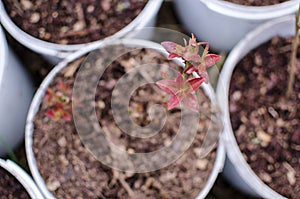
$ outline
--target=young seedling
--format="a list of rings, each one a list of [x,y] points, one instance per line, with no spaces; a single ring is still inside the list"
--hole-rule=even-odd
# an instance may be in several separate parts
[[[67,121],[71,121],[71,108],[72,110],[70,98],[67,96],[70,96],[71,89],[67,86],[61,81],[55,86],[55,90],[48,88],[45,97],[45,99],[49,108],[49,109],[46,113],[46,115],[55,121],[57,121],[62,118]]]
[[[217,63],[221,56],[214,54],[209,54],[209,44],[206,42],[197,42],[193,34],[188,43],[184,40],[186,46],[182,46],[176,43],[170,41],[166,41],[161,43],[162,45],[169,54],[168,59],[177,58],[182,58],[184,65],[184,69],[182,73],[178,73],[176,79],[164,79],[157,82],[156,83],[161,89],[165,92],[172,95],[168,103],[168,111],[178,106],[182,101],[187,107],[196,112],[198,112],[199,108],[197,100],[193,92],[199,88],[203,82],[208,83],[209,79],[207,69]],[[204,51],[201,56],[199,54],[200,46],[205,45]]]
[[[290,61],[290,68],[289,75],[288,88],[286,94],[286,95],[288,99],[291,95],[293,91],[293,87],[295,79],[295,72],[297,56],[297,52],[299,40],[299,33],[300,25],[299,21],[300,13],[300,3],[299,6],[297,14],[295,16],[295,33],[293,42],[292,47],[292,51]]]

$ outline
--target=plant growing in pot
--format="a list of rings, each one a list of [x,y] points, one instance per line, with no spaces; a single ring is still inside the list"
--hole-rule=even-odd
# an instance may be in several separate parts
[[[259,25],[270,20],[291,14],[296,12],[299,0],[258,1],[242,0],[188,0],[184,1],[180,0],[174,0],[176,11],[180,20],[189,32],[193,32],[200,39],[209,42],[212,48],[213,49],[219,51],[229,51],[250,31]],[[197,22],[197,26],[193,25],[196,20]]]
[[[300,193],[300,186],[299,175],[300,171],[299,130],[299,65],[296,58],[290,59],[291,54],[297,55],[292,43],[298,36],[298,30],[294,38],[295,26],[295,20],[290,16],[266,23],[247,35],[231,52],[226,61],[220,77],[217,89],[218,101],[224,113],[224,128],[226,148],[228,156],[225,164],[224,173],[233,184],[242,190],[258,197],[269,198],[298,198]],[[295,63],[295,83],[289,84],[289,72],[293,67],[289,64],[292,59]],[[293,91],[288,89],[288,84],[292,85]],[[299,29],[298,21],[296,27]],[[290,94],[285,93],[289,90]]]
[[[216,150],[216,143],[219,139],[220,127],[214,103],[213,92],[209,85],[203,85],[190,96],[190,90],[200,86],[203,80],[199,77],[191,84],[182,84],[189,87],[188,93],[180,91],[177,96],[181,99],[186,101],[181,94],[189,94],[188,99],[192,101],[194,111],[184,107],[174,108],[179,102],[175,96],[167,106],[173,110],[167,111],[161,106],[156,105],[166,101],[168,97],[164,91],[170,93],[173,87],[178,92],[184,77],[176,71],[181,69],[178,62],[170,61],[165,57],[166,53],[159,45],[148,41],[123,39],[103,45],[89,46],[85,49],[74,54],[66,60],[55,67],[42,84],[34,98],[29,115],[26,130],[26,150],[30,169],[46,198],[82,197],[91,198],[121,197],[119,198],[184,197],[192,198],[198,196],[202,199],[207,194],[222,167],[224,155],[221,141]],[[161,80],[160,70],[164,76],[174,76],[169,79]],[[205,58],[208,66],[211,59]],[[195,50],[200,47],[193,43]],[[189,66],[189,73],[194,70]],[[166,89],[165,85],[170,86],[170,90]],[[194,102],[198,98],[198,106]],[[202,133],[208,131],[208,136]],[[178,45],[179,49],[186,49]],[[158,85],[164,90],[159,89]]]
[[[1,198],[16,198],[21,199],[40,198],[42,199],[43,197],[41,193],[32,179],[23,169],[13,162],[9,160],[6,160],[0,159],[0,172],[1,176],[0,183],[0,190]]]
[[[156,15],[163,0],[107,0],[95,1],[91,0],[82,2],[72,1],[37,1],[23,0],[19,2],[8,0],[2,0],[0,3],[0,13],[1,11],[0,21],[6,29],[15,39],[28,48],[43,55],[54,63],[56,63],[70,53],[80,49],[85,45],[96,42],[102,42],[103,39],[113,39],[126,36],[130,33],[135,32],[132,36],[138,36],[137,29],[149,26],[154,26]]]

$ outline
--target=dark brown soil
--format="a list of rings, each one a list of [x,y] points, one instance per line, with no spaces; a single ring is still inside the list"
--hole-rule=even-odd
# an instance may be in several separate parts
[[[290,0],[223,0],[226,1],[231,2],[237,4],[248,6],[264,6],[273,5],[281,3],[288,1]]]
[[[23,186],[16,178],[1,167],[0,168],[0,199],[30,199],[30,197],[29,195]]]
[[[143,173],[128,173],[117,171],[105,166],[95,159],[82,144],[73,122],[67,122],[62,119],[56,122],[51,120],[44,115],[48,108],[44,99],[35,119],[35,128],[33,137],[34,151],[39,171],[44,179],[49,190],[58,198],[195,198],[205,185],[213,166],[216,155],[215,150],[200,160],[197,156],[208,127],[214,124],[208,119],[212,113],[208,111],[211,106],[209,101],[201,91],[197,94],[203,100],[200,105],[203,112],[199,122],[200,128],[191,146],[182,157],[168,167],[153,172]],[[164,127],[157,135],[145,140],[130,137],[115,126],[110,109],[111,92],[117,80],[126,72],[144,61],[152,63],[159,63],[167,65],[175,65],[157,53],[149,50],[139,50],[126,55],[119,60],[114,62],[110,68],[106,71],[99,83],[96,96],[96,111],[101,125],[112,142],[129,152],[146,152],[158,149],[168,144],[176,134],[178,130],[178,118],[180,114],[180,109],[171,111]],[[140,87],[132,96],[129,108],[132,119],[141,126],[146,125],[149,121],[146,111],[152,104],[161,103],[166,100],[162,94],[155,85]],[[74,71],[81,60],[68,66],[56,76],[51,86],[55,90],[55,85],[62,80],[68,85],[72,87],[75,75]],[[152,71],[158,75],[160,71]]]
[[[102,39],[115,33],[123,28],[131,22],[141,11],[147,2],[147,0],[119,0],[115,1],[107,0],[87,0],[83,1],[69,0],[52,0],[48,1],[38,0],[33,1],[29,0],[23,0],[19,1],[11,0],[3,0],[7,12],[16,25],[29,34],[42,40],[62,44],[78,44],[90,42]]]
[[[277,192],[289,198],[299,198],[300,194],[300,93],[300,70],[298,61],[296,79],[292,96],[288,100],[285,96],[288,82],[288,63],[291,50],[291,39],[286,39],[275,37],[270,41],[260,46],[245,56],[239,63],[234,71],[230,86],[230,111],[232,126],[241,150],[250,166],[263,181]]]
[[[16,54],[21,61],[28,70],[32,76],[36,87],[38,87],[45,76],[52,67],[52,65],[48,63],[39,55],[25,48],[7,34],[7,38],[9,43]],[[223,176],[219,175],[214,185],[205,199],[233,199],[231,198],[255,199],[237,190],[233,187],[227,182],[225,180]],[[182,24],[179,23],[176,17],[175,13],[173,9],[173,1],[164,1],[160,10],[158,14],[157,26],[167,28],[174,29],[182,32],[186,31],[182,28]],[[20,163],[21,158],[23,168],[29,171],[29,169],[26,163],[25,146],[24,142],[17,150],[21,151],[16,151],[16,155]],[[188,35],[191,33],[185,33]]]

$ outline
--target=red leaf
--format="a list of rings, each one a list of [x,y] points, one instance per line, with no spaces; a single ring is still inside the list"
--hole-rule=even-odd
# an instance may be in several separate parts
[[[184,71],[185,74],[192,74],[195,70],[196,72],[196,68],[192,65],[189,65]]]
[[[189,40],[189,46],[197,46],[198,44],[197,43],[197,39],[195,37],[193,33],[191,34],[192,36]]]
[[[156,85],[161,89],[167,93],[170,94],[175,94],[177,89],[176,88],[176,82],[173,80],[167,79],[163,79],[165,80],[160,80],[156,82]]]
[[[182,86],[184,82],[182,75],[178,72],[177,77],[174,79],[168,79],[160,80],[156,82],[157,86],[167,93],[170,94],[175,95],[177,92]]]
[[[170,100],[168,106],[168,110],[170,110],[178,106],[180,102],[181,102],[183,97],[180,97],[176,95],[173,95]]]
[[[189,51],[184,53],[183,55],[183,59],[187,61],[197,63],[201,62],[201,58],[199,54],[198,53],[199,49],[195,50],[195,47],[191,47],[193,48],[188,49]]]
[[[64,110],[64,107],[62,103],[61,102],[57,102],[56,105],[57,108],[63,110]]]
[[[47,116],[51,118],[54,118],[55,114],[53,110],[51,110],[53,109],[49,110],[44,114]]]
[[[197,90],[205,80],[203,77],[199,77],[201,78],[195,78],[188,80],[188,81],[191,86],[193,91]]]
[[[198,75],[202,78],[203,78],[204,82],[207,83],[209,82],[209,78],[208,74],[206,70],[202,71],[198,71]]]
[[[169,53],[168,59],[169,58],[170,59],[180,57],[178,58],[182,57],[177,54],[173,53]]]
[[[214,65],[218,62],[221,57],[221,56],[214,54],[207,54],[204,59],[205,65],[207,67],[213,66]]]
[[[69,113],[64,112],[63,115],[63,119],[64,117],[65,121],[71,121],[71,117]]]
[[[169,41],[164,41],[166,42],[162,42],[161,44],[165,50],[169,53],[175,53],[176,51],[176,49],[178,45],[177,43]]]

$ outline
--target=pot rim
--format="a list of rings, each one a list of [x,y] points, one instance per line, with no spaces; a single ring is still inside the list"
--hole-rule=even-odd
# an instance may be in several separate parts
[[[273,5],[263,6],[248,6],[236,4],[229,2],[221,0],[197,0],[200,1],[206,6],[210,9],[217,13],[235,18],[239,18],[243,19],[256,21],[259,20],[266,20],[271,19],[290,14],[297,11],[299,3],[299,0],[291,0],[281,3]]]
[[[34,127],[33,122],[35,115],[39,109],[42,100],[47,88],[51,82],[57,74],[59,72],[72,61],[88,53],[89,52],[107,45],[121,45],[137,47],[145,47],[150,48],[159,52],[167,56],[168,53],[164,50],[162,46],[157,43],[150,41],[138,39],[133,39],[126,38],[122,39],[118,39],[112,42],[108,41],[109,42],[97,43],[86,47],[70,55],[53,68],[51,72],[47,76],[42,83],[34,96],[28,112],[25,131],[25,145],[28,163],[32,174],[39,187],[46,198],[55,198],[52,194],[47,188],[43,179],[38,170],[35,157],[33,151],[32,145],[33,141],[32,136]],[[224,165],[225,159],[225,148],[221,134],[219,141],[215,162],[211,173],[208,179],[206,184],[199,194],[197,198],[203,198],[207,195],[214,183],[218,175],[222,170]],[[217,100],[212,87],[208,84],[202,84],[201,86],[209,98],[217,105]]]
[[[54,56],[60,58],[64,58],[72,52],[79,50],[83,48],[88,45],[96,43],[103,42],[107,40],[113,40],[123,37],[137,28],[139,28],[140,24],[144,23],[145,20],[148,21],[154,16],[159,9],[163,1],[164,0],[149,0],[145,6],[138,16],[132,20],[129,24],[119,31],[112,35],[99,40],[87,43],[79,44],[58,44],[42,40],[30,35],[17,26],[11,19],[5,9],[4,5],[2,1],[0,1],[0,21],[7,31],[17,40],[21,43],[33,50],[40,53],[47,55]]]
[[[28,194],[33,198],[40,198],[42,199],[43,197],[41,193],[36,185],[29,175],[19,166],[15,163],[10,160],[4,160],[0,158],[0,166],[16,178],[20,184],[24,187]]]
[[[285,197],[276,192],[263,182],[255,173],[251,168],[244,158],[240,150],[232,129],[229,110],[229,102],[228,95],[231,77],[234,69],[239,61],[250,51],[260,45],[252,42],[258,39],[260,44],[269,40],[272,36],[264,36],[266,31],[275,29],[271,27],[277,26],[288,23],[294,23],[294,16],[287,16],[285,17],[279,18],[268,22],[264,24],[253,30],[253,31],[246,35],[246,37],[237,44],[230,53],[226,61],[220,74],[219,80],[216,92],[219,106],[223,112],[223,117],[224,127],[223,131],[224,135],[224,142],[228,159],[235,165],[235,169],[244,181],[257,193],[262,197],[271,198],[285,198]],[[275,33],[274,36],[279,35]]]
[[[1,93],[1,89],[2,85],[1,87],[3,81],[5,68],[6,68],[6,63],[8,55],[8,47],[5,36],[4,32],[0,24],[0,91]]]

